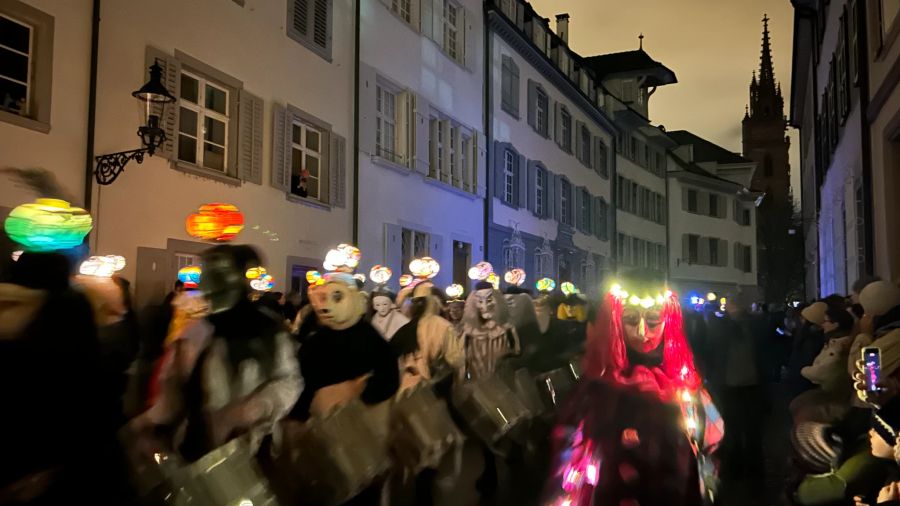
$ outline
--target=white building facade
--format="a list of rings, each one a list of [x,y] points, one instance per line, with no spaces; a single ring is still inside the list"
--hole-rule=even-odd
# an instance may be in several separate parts
[[[303,289],[308,268],[319,268],[329,246],[351,240],[353,216],[347,202],[353,190],[348,166],[354,121],[354,2],[350,0],[319,1],[291,0],[260,2],[201,0],[189,3],[161,0],[149,10],[144,2],[104,3],[99,15],[96,101],[93,156],[140,147],[134,133],[142,120],[132,92],[147,80],[147,68],[155,61],[163,67],[165,85],[177,99],[160,119],[168,141],[141,165],[132,162],[111,186],[91,185],[90,211],[96,221],[90,248],[97,254],[121,254],[128,262],[123,275],[134,281],[138,304],[153,302],[170,288],[179,267],[194,263],[207,244],[189,237],[185,229],[185,218],[207,202],[233,203],[244,213],[246,226],[236,242],[254,245],[263,253],[278,290]],[[23,2],[58,19],[53,61],[61,64],[52,81],[55,108],[50,117],[50,133],[43,137],[0,122],[0,164],[24,166],[47,165],[73,193],[85,189],[85,131],[90,61],[91,2],[33,2]],[[4,196],[2,204],[11,206],[30,199]],[[0,4],[1,16],[11,3]],[[53,157],[78,161],[60,162]],[[78,126],[66,125],[77,118]]]
[[[597,294],[609,268],[613,225],[611,181],[615,173],[612,147],[616,129],[601,108],[596,79],[580,57],[568,47],[568,15],[557,16],[557,32],[553,32],[546,21],[526,3],[515,0],[500,0],[487,3],[489,75],[489,136],[488,259],[498,272],[523,267],[531,283],[543,277],[573,282],[586,294]]]
[[[431,255],[442,265],[435,282],[442,286],[454,282],[467,285],[466,272],[473,262],[481,261],[484,254],[484,198],[486,190],[483,82],[483,8],[479,0],[374,0],[361,2],[359,101],[359,233],[358,244],[363,254],[363,270],[377,264],[389,266],[397,276],[407,272],[410,259]]]

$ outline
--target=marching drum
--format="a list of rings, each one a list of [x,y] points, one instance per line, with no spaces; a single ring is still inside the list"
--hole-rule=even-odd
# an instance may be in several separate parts
[[[532,415],[528,409],[499,376],[495,375],[461,385],[454,396],[454,405],[478,437],[488,444],[494,444],[514,430],[524,425]]]
[[[451,418],[445,401],[436,396],[430,384],[422,384],[400,395],[393,407],[391,426],[392,430],[392,453],[400,464],[416,473],[427,467],[435,467],[446,453],[463,441],[463,436]]]
[[[526,368],[514,369],[501,369],[500,376],[513,393],[528,410],[534,416],[540,416],[549,410],[546,405],[540,391],[537,386],[535,377]]]
[[[386,430],[388,403],[370,407],[365,406],[358,400],[352,400],[321,418],[313,417],[296,436],[285,442],[291,449],[292,454],[290,459],[300,496],[304,499],[304,504],[335,505],[351,499],[388,470],[390,464],[385,434]]]
[[[565,367],[557,369],[538,375],[536,379],[537,386],[540,391],[546,405],[552,409],[556,409],[563,401],[568,393],[573,389],[581,375],[580,367],[573,361]]]

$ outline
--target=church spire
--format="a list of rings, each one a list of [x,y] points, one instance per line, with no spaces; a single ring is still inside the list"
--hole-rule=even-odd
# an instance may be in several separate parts
[[[764,13],[763,22],[762,46],[760,63],[759,82],[760,86],[765,88],[770,86],[774,88],[775,83],[772,59],[768,26],[769,18]]]
[[[754,71],[751,80],[749,88],[750,101],[749,106],[749,116],[745,114],[744,122],[756,118],[764,121],[768,120],[779,121],[783,120],[783,99],[780,89],[780,85],[775,81],[768,25],[770,19],[765,14],[762,19],[763,24],[762,43],[759,72]]]

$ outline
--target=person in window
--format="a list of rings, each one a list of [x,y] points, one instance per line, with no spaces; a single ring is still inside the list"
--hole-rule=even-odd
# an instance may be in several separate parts
[[[304,198],[308,197],[308,182],[309,172],[306,170],[302,170],[300,176],[292,176],[292,180],[293,192],[294,194]]]
[[[716,476],[710,457],[724,434],[724,426],[702,384],[683,331],[681,311],[677,296],[666,289],[662,281],[639,275],[633,275],[620,285],[614,285],[601,304],[589,329],[582,379],[565,401],[552,434],[553,456],[543,504],[663,505],[694,506],[710,502]]]

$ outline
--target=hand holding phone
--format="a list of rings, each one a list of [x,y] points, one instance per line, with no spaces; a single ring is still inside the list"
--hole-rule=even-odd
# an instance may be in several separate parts
[[[862,349],[863,372],[867,392],[878,392],[881,390],[879,386],[881,382],[881,353],[879,347],[866,347]]]

